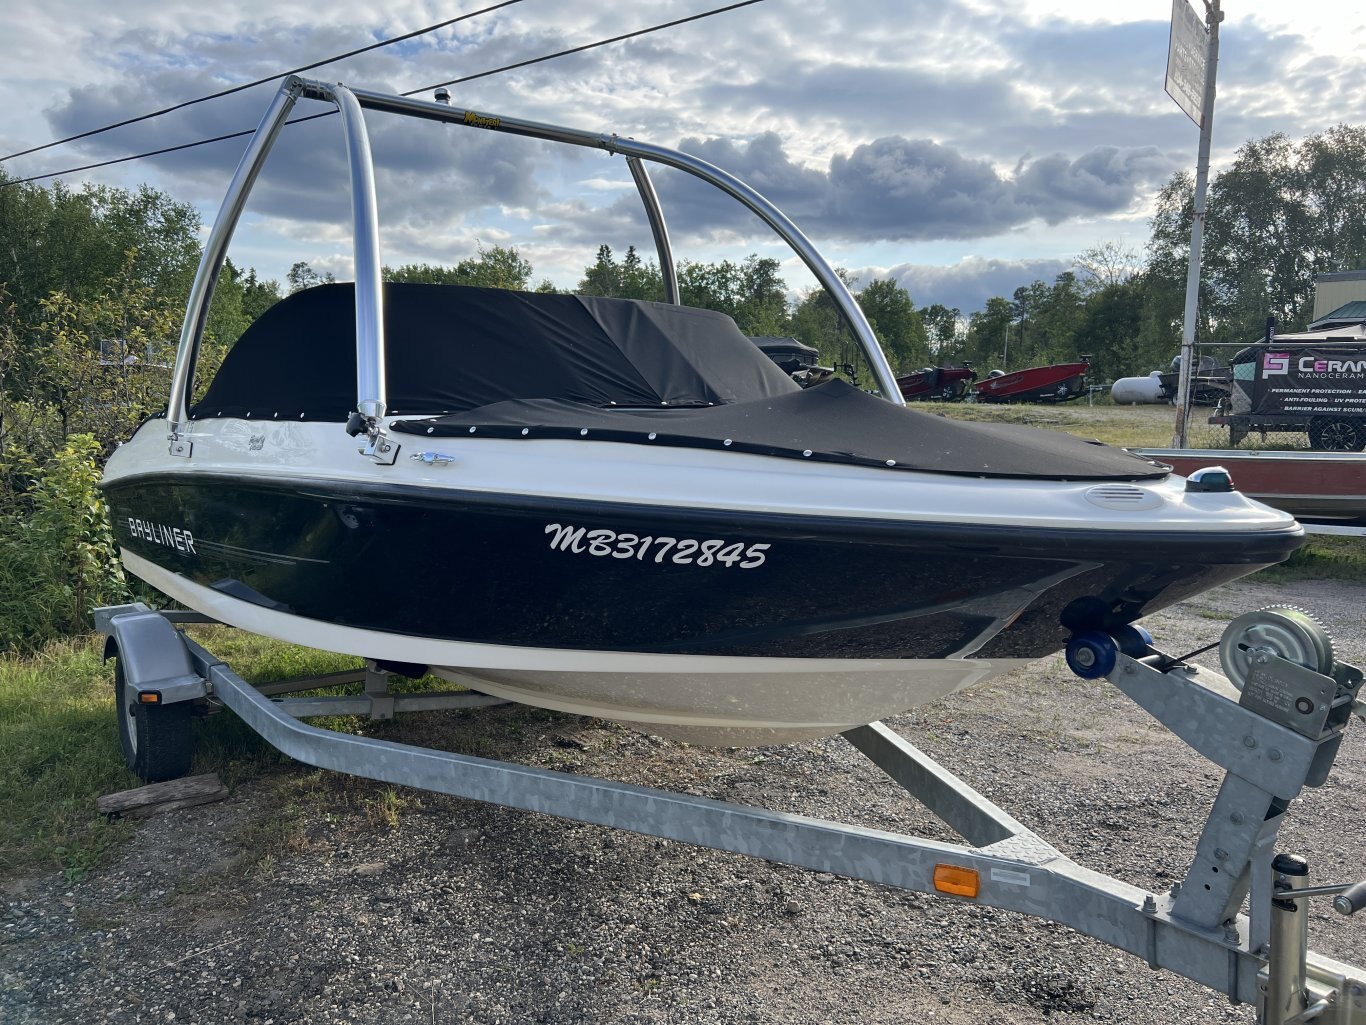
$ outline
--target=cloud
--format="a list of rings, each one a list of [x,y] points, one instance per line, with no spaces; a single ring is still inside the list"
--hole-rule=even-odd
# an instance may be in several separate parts
[[[1122,212],[1132,205],[1140,191],[1145,192],[1169,178],[1180,165],[1153,147],[1124,149],[1108,146],[1095,149],[1074,160],[1056,155],[1029,162],[1014,178],[1014,191],[1018,204],[1034,211],[1047,224],[1056,224],[1071,217],[1106,215]]]
[[[1142,12],[1092,5],[1084,22],[1039,12],[1038,4],[940,0],[812,0],[802,5],[761,4],[668,31],[452,87],[455,105],[681,145],[746,179],[813,237],[836,244],[846,265],[921,259],[928,250],[953,263],[935,283],[951,289],[975,276],[961,256],[977,252],[1060,251],[1059,234],[1104,236],[1140,220],[1158,185],[1194,160],[1196,130],[1161,91],[1167,39],[1166,8]],[[96,126],[423,26],[446,15],[422,0],[396,0],[382,9],[349,0],[319,8],[299,0],[245,0],[208,9],[185,0],[47,1],[13,6],[0,47],[0,73],[11,107],[0,137],[12,150]],[[563,148],[465,130],[413,130],[372,117],[383,218],[403,252],[437,260],[443,245],[498,238],[562,255],[603,242],[652,251],[648,226],[621,163]],[[1354,54],[1326,50],[1323,31],[1286,31],[1287,18],[1257,21],[1271,0],[1252,0],[1223,25],[1214,169],[1245,141],[1280,130],[1296,138],[1338,122],[1366,122],[1366,94],[1357,87]],[[643,0],[627,5],[522,4],[309,74],[402,91],[508,64],[706,9],[707,5]],[[331,238],[323,223],[346,217],[347,170],[335,117],[287,131],[248,207],[287,254]],[[34,173],[253,127],[269,99],[269,86],[6,165],[11,174]],[[708,260],[749,238],[755,219],[684,174],[660,171],[655,178],[681,255]],[[129,185],[145,180],[212,217],[245,142],[236,140],[93,173],[93,180]],[[1337,13],[1339,41],[1362,19]]]
[[[990,297],[1009,296],[1020,286],[1039,280],[1051,284],[1059,274],[1074,268],[1071,259],[1038,259],[1004,260],[973,257],[948,266],[903,264],[887,268],[863,268],[853,272],[862,286],[875,279],[892,279],[907,291],[916,305],[921,307],[937,303],[960,310],[965,317],[983,308]]]
[[[784,211],[804,230],[832,240],[901,242],[992,237],[1039,222],[1055,224],[1072,217],[1123,214],[1172,174],[1178,164],[1153,147],[1100,147],[1073,159],[1060,155],[1021,160],[1014,173],[1004,173],[985,159],[966,156],[957,149],[928,140],[886,136],[832,157],[825,171],[797,165],[775,133],[765,133],[747,142],[725,139],[684,139],[679,148],[738,175]],[[670,174],[657,183],[671,231],[695,235],[738,233],[750,223],[742,208],[713,191],[680,181],[681,175]],[[626,212],[639,204],[635,197],[621,197],[609,212],[612,219],[644,224]],[[586,221],[593,208],[581,207],[583,230],[592,233]]]

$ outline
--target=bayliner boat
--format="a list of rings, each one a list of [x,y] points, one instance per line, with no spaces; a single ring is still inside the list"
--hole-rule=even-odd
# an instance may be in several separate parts
[[[896,382],[903,399],[910,401],[956,401],[966,397],[976,376],[969,363],[959,367],[927,367],[919,371],[898,377]]]
[[[906,410],[871,329],[841,279],[781,211],[736,178],[691,156],[650,144],[292,77],[284,83],[244,155],[209,238],[190,297],[166,414],[147,421],[109,460],[103,484],[126,568],[190,608],[249,631],[381,661],[419,666],[500,698],[622,721],[643,730],[726,744],[784,741],[838,732],[952,693],[1059,650],[1075,630],[1117,629],[1174,602],[1287,557],[1304,537],[1297,522],[1211,480],[1178,478],[1154,462],[1057,433],[923,415]],[[670,303],[382,282],[365,111],[557,141],[625,155],[654,231]],[[721,314],[680,306],[667,230],[645,161],[680,169],[714,185],[772,225],[823,283],[859,341],[880,398],[837,379],[803,390]],[[352,172],[356,281],[303,290],[268,310],[239,340],[198,402],[190,391],[212,286],[249,189],[285,119],[302,97],[338,109]]]
[[[1076,398],[1086,393],[1086,374],[1089,368],[1089,357],[1084,357],[1081,361],[1035,367],[1011,372],[992,371],[987,378],[976,382],[973,386],[977,400],[988,402],[1059,402]]]

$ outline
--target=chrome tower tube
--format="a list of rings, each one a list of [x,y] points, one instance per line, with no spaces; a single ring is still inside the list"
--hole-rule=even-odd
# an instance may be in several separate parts
[[[342,84],[305,89],[306,96],[334,101],[341,117],[348,158],[352,197],[356,324],[357,382],[357,412],[373,421],[384,416],[387,406],[384,317],[377,204],[372,155],[362,109],[353,92]]]
[[[657,194],[644,163],[638,157],[628,156],[626,161],[643,202],[651,228],[658,256],[666,303],[681,305],[678,280],[667,227]]]
[[[870,325],[847,286],[792,221],[760,193],[736,177],[703,160],[677,150],[602,133],[593,133],[556,125],[479,112],[440,103],[358,89],[352,91],[363,108],[598,149],[670,166],[702,179],[747,207],[782,237],[828,291],[855,334],[883,398],[898,405],[904,405],[895,377]]]
[[[167,411],[167,422],[173,454],[188,455],[188,448],[179,445],[186,423],[188,402],[209,305],[227,249],[249,193],[273,144],[304,88],[303,79],[290,75],[281,85],[242,155],[205,245],[188,300],[174,367]]]
[[[645,206],[658,252],[668,301],[679,302],[677,277],[664,216],[643,162],[650,161],[681,170],[711,184],[746,207],[783,238],[831,296],[854,333],[883,398],[897,405],[905,405],[894,375],[868,321],[848,287],[797,226],[772,203],[742,180],[703,160],[677,150],[616,136],[453,107],[447,103],[427,101],[290,76],[283,82],[242,157],[207,242],[191,292],[176,359],[167,418],[173,453],[189,456],[189,447],[182,439],[191,385],[209,302],[228,245],[250,189],[299,96],[335,103],[341,116],[351,177],[356,287],[358,412],[376,426],[386,411],[383,299],[373,164],[363,110],[370,109],[602,150],[625,156]]]
[[[652,160],[684,171],[712,184],[747,207],[784,239],[832,297],[854,333],[883,398],[899,405],[905,404],[893,372],[869,323],[851,292],[835,271],[794,223],[773,204],[746,183],[725,171],[694,156],[664,147],[620,139],[615,148],[626,154]]]

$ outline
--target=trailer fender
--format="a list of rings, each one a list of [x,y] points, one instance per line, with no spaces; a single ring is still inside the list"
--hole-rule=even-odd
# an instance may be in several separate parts
[[[194,669],[190,654],[179,631],[157,612],[147,610],[119,614],[109,620],[103,658],[120,657],[126,685],[140,693],[154,692],[160,695],[159,704],[166,705],[205,697],[208,693],[207,683]]]

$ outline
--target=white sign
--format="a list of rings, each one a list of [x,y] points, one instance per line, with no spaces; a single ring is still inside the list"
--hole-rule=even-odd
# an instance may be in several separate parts
[[[1202,127],[1202,114],[1206,80],[1206,66],[1209,32],[1204,22],[1186,0],[1173,0],[1165,90],[1196,125]]]

